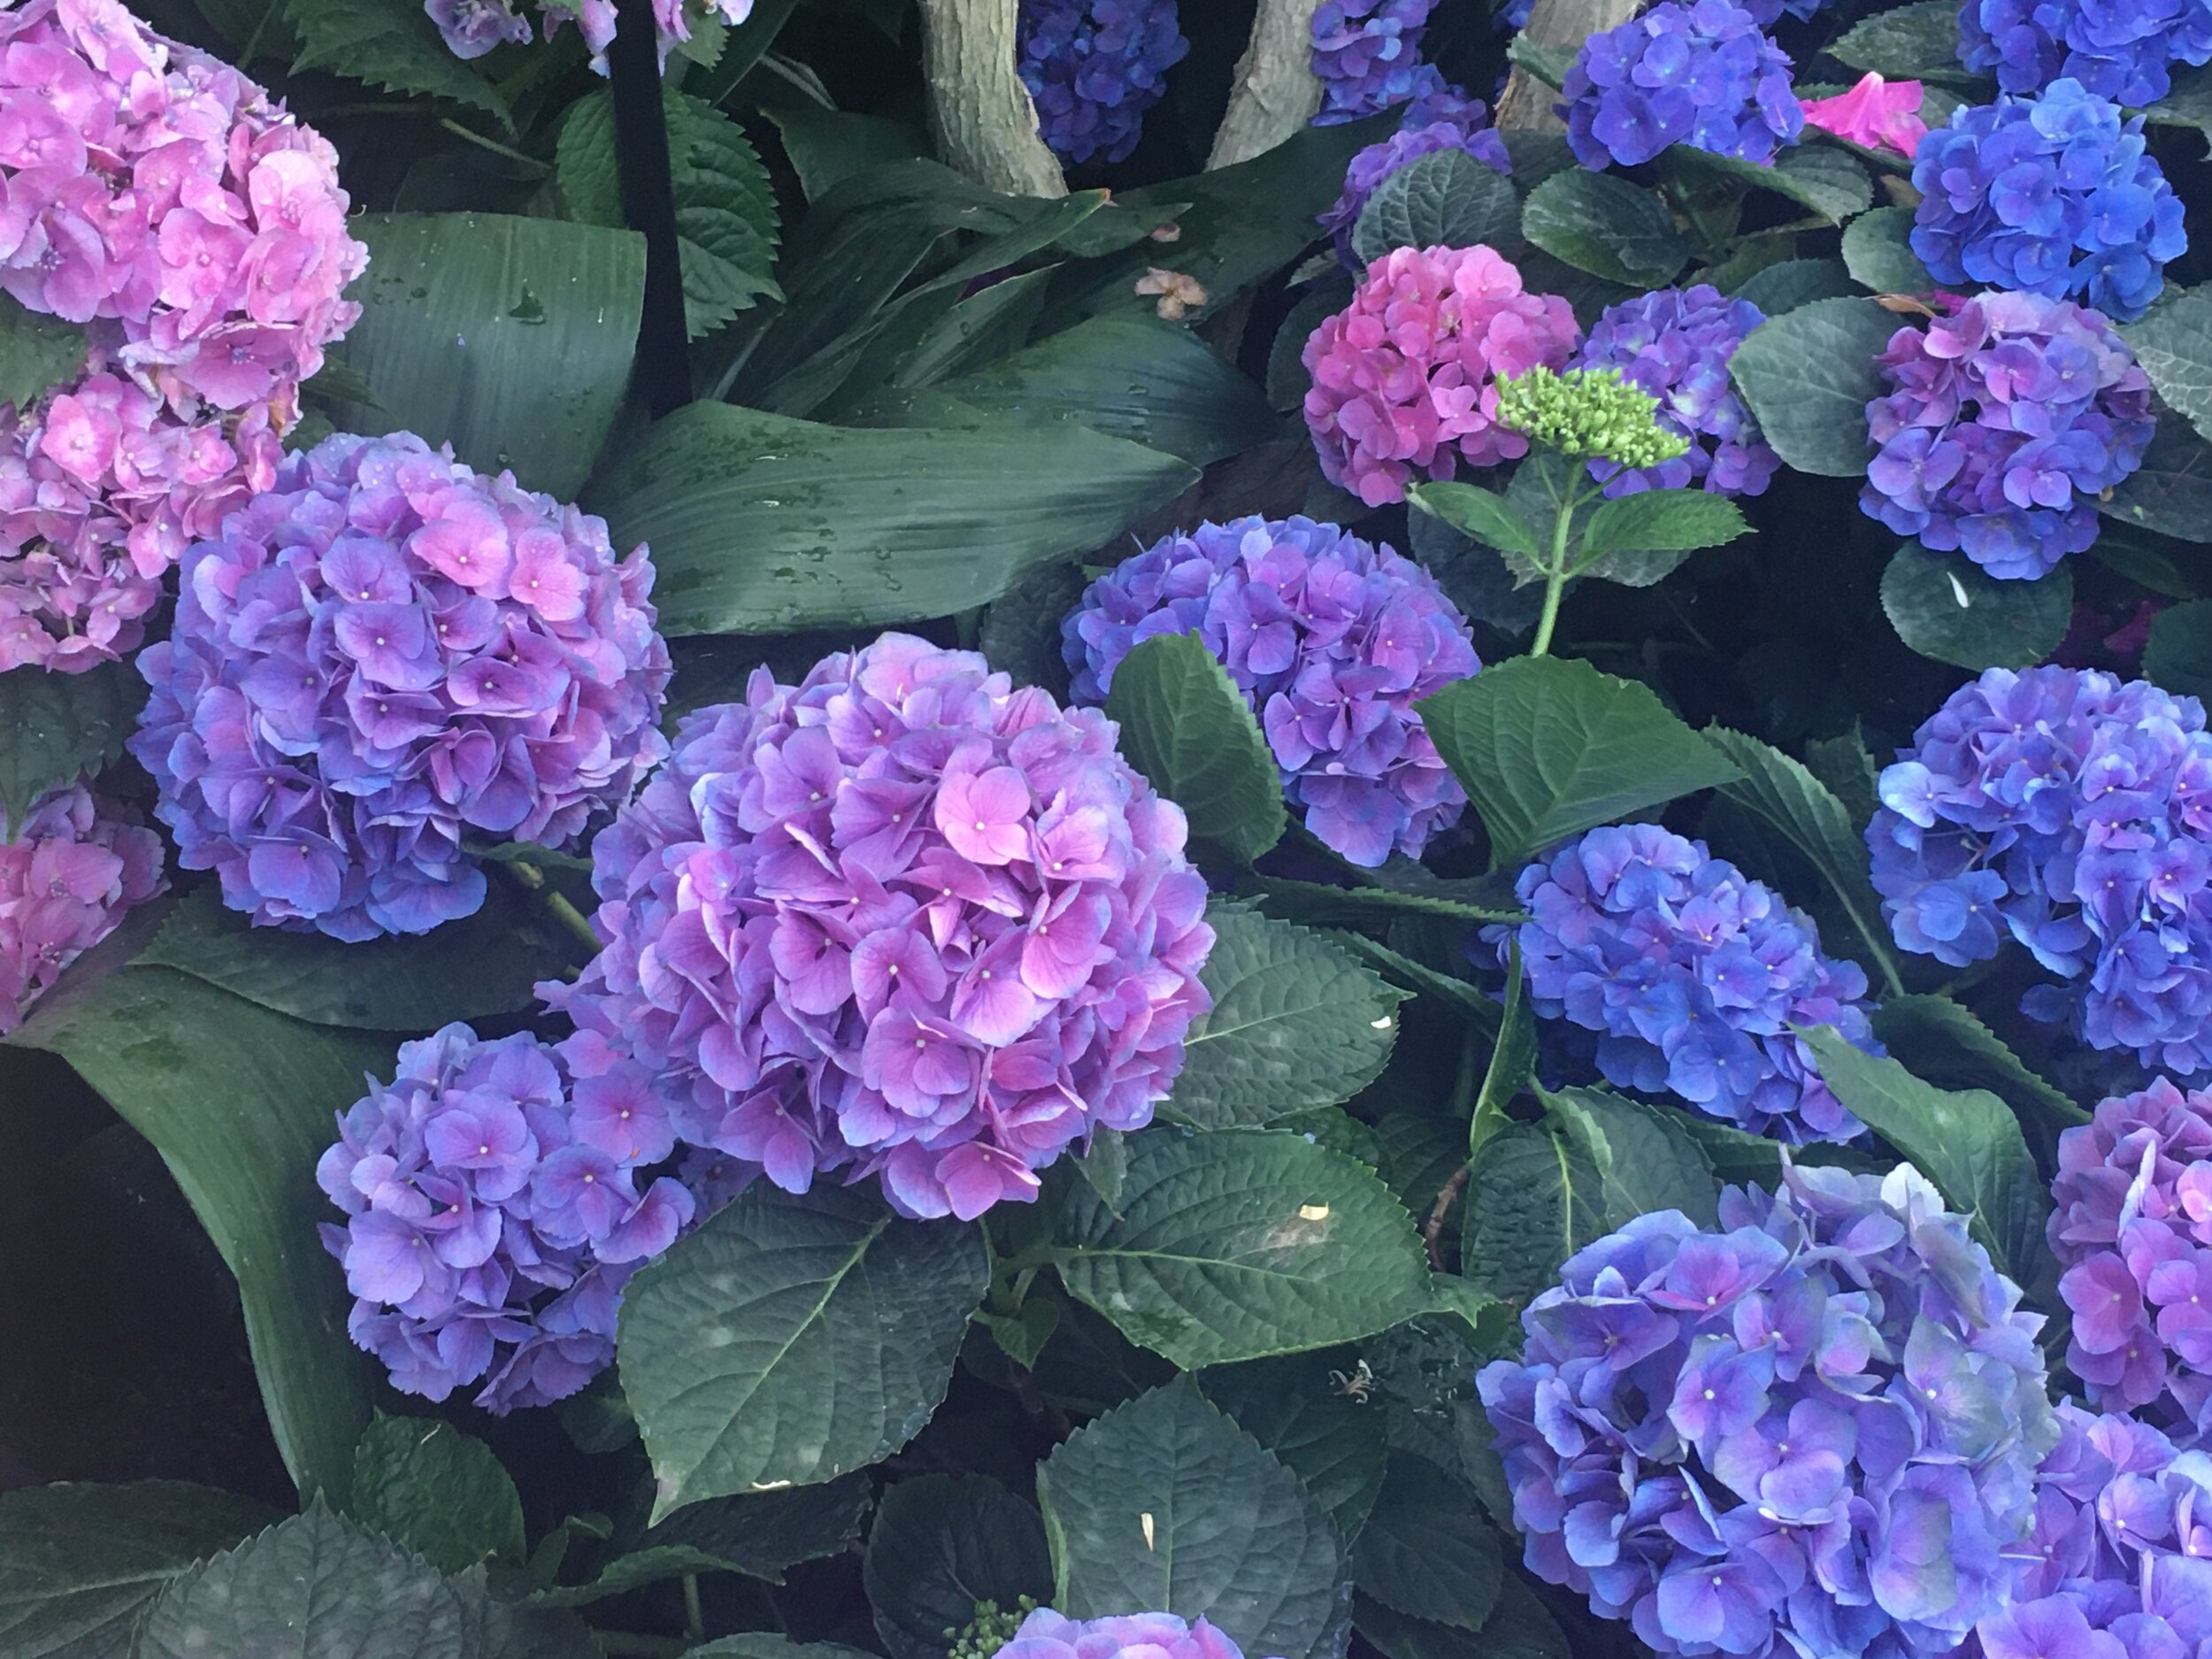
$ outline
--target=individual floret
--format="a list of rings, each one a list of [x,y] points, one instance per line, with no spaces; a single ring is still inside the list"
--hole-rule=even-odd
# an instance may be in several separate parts
[[[4,811],[0,811],[0,1037],[17,1028],[29,1005],[57,979],[72,961],[111,933],[128,911],[165,889],[160,838],[122,807],[93,795],[81,780],[50,790],[34,801],[12,837]]]
[[[1145,113],[1165,95],[1166,72],[1187,54],[1189,42],[1179,32],[1176,0],[1023,0],[1019,9],[1017,67],[1037,110],[1040,131],[1048,146],[1066,163],[1124,160],[1136,148]]]
[[[1631,20],[1587,39],[1566,76],[1562,88],[1571,148],[1582,165],[1594,169],[1646,163],[1676,143],[1755,162],[1771,162],[1778,147],[1796,143],[1805,121],[1791,86],[1789,58],[1762,33],[1751,12],[1726,0],[1662,0]]]
[[[528,43],[534,36],[528,16],[516,9],[519,0],[425,0],[423,11],[433,20],[449,50],[464,60],[480,58],[503,42]],[[743,23],[751,14],[754,0],[651,0],[658,58],[664,68],[671,53],[692,39],[693,21],[710,18],[729,27]],[[617,0],[534,0],[544,37],[549,41],[564,23],[574,22],[582,35],[595,70],[606,73],[606,51],[615,37],[618,19]]]
[[[1420,60],[1420,42],[1436,0],[1320,0],[1311,20],[1311,65],[1323,88],[1323,103],[1314,124],[1331,125],[1358,119],[1436,90],[1443,85],[1440,73]]]
[[[2124,105],[2140,108],[2167,97],[2174,63],[2200,65],[2212,58],[2212,4],[2205,0],[2133,0],[2118,6],[2100,0],[1968,0],[1960,12],[1959,58],[1968,69],[1993,73],[2003,91],[2032,93],[2063,77],[2074,80],[2093,93]]]
[[[1757,306],[1747,300],[1727,298],[1708,284],[1684,289],[1663,289],[1609,307],[1594,325],[1573,360],[1579,368],[1616,368],[1627,382],[1656,400],[1659,426],[1687,442],[1684,453],[1650,466],[1625,468],[1601,459],[1590,463],[1591,476],[1606,481],[1608,496],[1699,485],[1711,493],[1732,497],[1763,493],[1780,463],[1730,380],[1729,364],[1747,334],[1766,319]]]
[[[1349,163],[1339,200],[1317,220],[1331,234],[1340,260],[1351,271],[1359,268],[1350,243],[1355,227],[1372,196],[1393,174],[1423,156],[1459,150],[1501,175],[1510,174],[1511,164],[1502,137],[1491,128],[1487,107],[1480,101],[1453,96],[1419,100],[1407,105],[1407,115],[1392,137],[1360,150]]]

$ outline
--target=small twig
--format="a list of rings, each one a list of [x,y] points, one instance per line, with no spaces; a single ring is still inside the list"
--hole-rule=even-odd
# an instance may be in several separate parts
[[[534,896],[550,918],[588,946],[595,957],[604,947],[588,918],[563,895],[549,886],[541,870],[526,861],[516,860],[501,864],[517,882]]]
[[[696,1573],[685,1573],[680,1579],[686,1614],[687,1638],[693,1643],[703,1642],[706,1634],[701,1597],[699,1578]]]
[[[1423,1238],[1432,1269],[1437,1271],[1445,1271],[1440,1241],[1441,1233],[1451,1208],[1465,1187],[1470,1176],[1471,1164],[1463,1164],[1458,1166],[1436,1197],[1423,1228]]]
[[[478,134],[450,118],[440,117],[439,125],[450,133],[492,153],[531,169],[540,177],[549,176],[553,171],[552,166],[544,161]]]

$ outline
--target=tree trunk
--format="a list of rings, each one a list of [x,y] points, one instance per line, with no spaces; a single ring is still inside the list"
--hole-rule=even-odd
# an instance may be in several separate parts
[[[1005,195],[1058,197],[1068,193],[1059,162],[1039,135],[1037,115],[1030,96],[1016,72],[1018,0],[922,0],[924,67],[930,91],[933,126],[939,153],[947,164],[982,187]]]
[[[1311,23],[1320,0],[1261,0],[1248,48],[1237,66],[1229,104],[1214,140],[1207,167],[1210,172],[1248,160],[1287,140],[1309,122],[1322,104],[1322,87],[1311,68]]]
[[[1625,23],[1641,9],[1637,0],[1537,0],[1524,34],[1533,44],[1571,50],[1578,48],[1588,37]],[[1495,124],[1500,129],[1562,133],[1564,125],[1551,111],[1558,95],[1523,67],[1516,65],[1499,104]]]

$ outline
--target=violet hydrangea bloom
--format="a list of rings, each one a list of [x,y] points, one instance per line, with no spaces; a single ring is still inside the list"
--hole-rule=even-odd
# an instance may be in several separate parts
[[[342,1263],[355,1302],[348,1325],[354,1341],[385,1363],[396,1388],[435,1401],[481,1381],[475,1402],[495,1412],[550,1402],[575,1393],[611,1362],[622,1286],[638,1264],[665,1249],[697,1210],[693,1194],[674,1178],[651,1173],[674,1146],[667,1113],[636,1066],[613,1065],[586,1074],[526,1033],[486,1041],[462,1023],[399,1048],[396,1073],[338,1118],[339,1138],[318,1164],[319,1185],[349,1219],[320,1228],[325,1245]]]
[[[2058,1438],[2035,1335],[2042,1323],[1926,1181],[1908,1165],[1885,1178],[1786,1164],[1778,1192],[1732,1187],[1720,1196],[1718,1231],[1701,1231],[1678,1210],[1647,1214],[1577,1254],[1524,1312],[1525,1356],[1485,1366],[1477,1380],[1501,1453],[1531,1571],[1586,1594],[1598,1615],[1629,1619],[1639,1640],[1659,1653],[1770,1659],[1810,1653],[1890,1659],[1949,1655],[1978,1621],[2006,1605],[2018,1569],[2010,1556],[2032,1527],[2037,1462]]]
[[[1480,468],[1525,455],[1528,439],[1496,422],[1497,383],[1538,366],[1564,367],[1578,332],[1571,306],[1563,297],[1526,294],[1518,270],[1492,249],[1479,245],[1471,248],[1396,249],[1374,263],[1346,310],[1324,320],[1304,346],[1302,360],[1312,380],[1302,406],[1324,474],[1375,507],[1402,500],[1417,472],[1432,479],[1451,479],[1460,461]]]
[[[1441,75],[1420,61],[1419,42],[1436,0],[1321,0],[1311,19],[1311,65],[1323,88],[1323,105],[1313,119],[1316,125],[1338,125],[1373,114],[1440,87]]]
[[[1041,134],[1055,153],[1071,165],[1099,157],[1110,163],[1125,159],[1138,145],[1144,114],[1165,95],[1167,70],[1187,55],[1189,43],[1179,29],[1176,0],[1022,0],[1018,15],[1017,69],[1036,107]]]
[[[2132,1051],[2146,1065],[2186,1075],[2212,1066],[2212,741],[2200,702],[2099,672],[2047,666],[2019,672],[1993,668],[1953,695],[1878,778],[1881,808],[1864,833],[1885,915],[1900,946],[1957,968],[1993,956],[2008,933],[2066,984],[2032,990],[2022,1007],[2039,1020],[2066,1023],[2092,1048]]]
[[[4,812],[0,812],[0,1037],[17,1028],[30,1003],[54,982],[73,960],[111,933],[127,911],[165,889],[160,838],[118,805],[96,795],[80,780],[48,791],[33,802],[12,836]]]
[[[269,480],[281,436],[297,418],[297,389],[359,312],[340,295],[365,263],[365,250],[347,234],[334,152],[231,67],[154,35],[114,0],[31,0],[0,15],[0,287],[27,309],[83,326],[88,358],[74,380],[26,409],[0,405],[0,672],[22,666],[81,672],[135,647],[165,574],[193,536],[212,533],[225,511]]]
[[[2154,432],[2149,379],[2105,319],[2070,302],[2008,291],[1963,299],[1939,295],[1933,317],[1897,329],[1879,359],[1889,391],[1866,405],[1870,442],[1877,447],[1860,499],[1863,511],[1891,529],[1939,549],[1958,549],[1997,579],[2034,580],[2096,541],[2099,497],[2137,471]]]
[[[821,1172],[854,1182],[873,1176],[901,1214],[975,1217],[996,1202],[1033,1200],[1040,1170],[1098,1127],[1140,1128],[1180,1070],[1185,1031],[1210,1002],[1196,974],[1212,944],[1202,879],[1184,860],[1184,817],[1118,757],[1112,723],[991,672],[981,657],[891,633],[860,652],[826,657],[795,687],[757,669],[744,699],[687,715],[671,761],[593,844],[602,950],[575,984],[540,987],[589,1041],[642,1064],[665,1091],[680,1138],[761,1167],[779,1187],[803,1192]]]
[[[1353,230],[1370,200],[1389,177],[1420,157],[1460,150],[1501,175],[1510,174],[1511,164],[1502,137],[1491,127],[1486,106],[1480,101],[1452,96],[1446,99],[1421,99],[1407,105],[1408,114],[1392,137],[1360,150],[1349,163],[1340,196],[1317,220],[1331,234],[1339,256],[1348,269],[1357,270],[1350,242]]]
[[[1352,863],[1372,868],[1397,851],[1417,858],[1432,837],[1457,820],[1466,797],[1439,755],[1414,706],[1422,699],[1480,669],[1467,621],[1425,569],[1394,551],[1302,517],[1273,522],[1255,516],[1166,537],[1094,581],[1063,622],[1063,646],[1078,703],[1103,703],[1118,665],[1133,647],[1158,634],[1194,634],[1218,660],[1258,717],[1281,772],[1286,796],[1317,837]]]
[[[1202,1617],[1191,1623],[1166,1612],[1146,1612],[1077,1620],[1044,1607],[1030,1612],[994,1659],[1245,1659],[1237,1644]]]
[[[1805,121],[1792,87],[1789,58],[1762,33],[1752,13],[1728,0],[1662,0],[1631,20],[1587,39],[1567,73],[1562,89],[1570,146],[1583,166],[1596,169],[1647,162],[1675,143],[1755,162],[1770,162],[1778,147],[1796,143]]]
[[[2063,77],[2032,96],[2001,96],[1993,104],[1960,106],[1947,126],[1931,129],[1916,152],[1912,180],[1922,195],[1909,240],[1914,251],[1939,282],[1972,282],[2059,298],[2074,297],[2119,322],[2139,319],[2162,288],[2162,267],[2187,250],[2182,205],[2145,143],[2142,116],[2124,120],[2119,105]]]
[[[478,58],[503,42],[527,43],[534,36],[529,18],[516,10],[518,0],[425,0],[424,10],[437,27],[449,50],[464,59]],[[664,68],[671,53],[692,38],[693,19],[712,17],[733,27],[750,17],[754,0],[652,0],[658,58]],[[576,23],[592,56],[594,69],[606,73],[605,54],[617,28],[617,0],[534,0],[544,35],[549,41],[564,23]]]
[[[187,554],[173,635],[137,659],[152,694],[129,748],[161,785],[159,816],[175,834],[184,868],[217,870],[227,902],[262,924],[317,929],[346,941],[426,930],[478,909],[486,881],[462,843],[469,836],[561,846],[575,841],[594,812],[619,805],[667,748],[656,726],[671,667],[649,597],[654,572],[642,547],[618,564],[603,521],[517,486],[510,473],[488,478],[405,434],[374,441],[342,434],[284,461],[276,482]]]
[[[1618,369],[1625,381],[1656,399],[1658,426],[1690,441],[1685,455],[1649,468],[1624,469],[1601,458],[1588,463],[1592,477],[1607,481],[1606,495],[1612,496],[1701,484],[1707,492],[1731,496],[1763,493],[1780,463],[1731,382],[1728,364],[1746,336],[1766,319],[1750,301],[1727,298],[1708,284],[1661,290],[1611,306],[1602,313],[1572,360],[1575,367]]]
[[[2140,108],[2163,99],[2170,89],[2170,66],[2177,62],[2201,65],[2212,58],[2212,4],[2206,0],[2132,0],[2124,7],[2083,0],[1970,0],[1961,8],[1958,56],[1967,68],[1995,75],[2003,91],[2032,93],[2061,78],[2071,78],[2093,93],[2124,105]]]
[[[1859,965],[1823,954],[1816,923],[1701,844],[1648,824],[1594,829],[1522,871],[1516,894],[1532,918],[1516,927],[1486,927],[1481,936],[1502,964],[1517,941],[1535,1013],[1595,1033],[1598,1069],[1615,1085],[1654,1094],[1671,1093],[1701,1113],[1786,1143],[1855,1139],[1863,1129],[1819,1077],[1813,1055],[1792,1028],[1828,1024],[1855,1046],[1877,1053],[1865,1003],[1867,979]]]

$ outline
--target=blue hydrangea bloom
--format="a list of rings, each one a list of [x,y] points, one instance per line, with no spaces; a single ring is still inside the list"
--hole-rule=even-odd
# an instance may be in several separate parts
[[[1352,232],[1372,196],[1393,173],[1421,157],[1458,149],[1501,174],[1509,174],[1512,165],[1502,137],[1491,128],[1487,106],[1448,87],[1437,95],[1416,99],[1408,104],[1399,128],[1390,138],[1360,150],[1349,163],[1340,198],[1317,221],[1331,233],[1340,257],[1348,268],[1357,268],[1351,247]]]
[[[1456,822],[1466,800],[1414,710],[1417,702],[1480,669],[1467,621],[1425,570],[1394,551],[1301,516],[1274,522],[1255,516],[1170,536],[1095,580],[1062,625],[1074,703],[1103,703],[1118,664],[1136,645],[1160,634],[1194,634],[1220,662],[1256,713],[1280,770],[1286,795],[1315,835],[1353,864],[1379,866],[1395,850],[1417,857],[1432,836]]]
[[[2035,1335],[2042,1323],[1926,1181],[1908,1165],[1884,1178],[1785,1163],[1778,1191],[1730,1187],[1720,1197],[1717,1231],[1702,1231],[1678,1210],[1647,1214],[1577,1254],[1523,1313],[1524,1357],[1491,1363],[1478,1377],[1534,1574],[1586,1594],[1594,1612],[1631,1621],[1636,1637],[1660,1654],[1786,1659],[1809,1654],[1895,1659],[1949,1655],[1978,1620],[2003,1608],[2018,1570],[2008,1555],[2031,1529],[2037,1462],[2059,1436]]]
[[[1873,880],[1897,943],[1957,968],[1993,956],[2008,934],[2065,984],[2032,991],[2023,1008],[2046,1022],[2066,1022],[2093,1048],[2133,1050],[2145,1064],[2186,1075],[2212,1066],[2212,741],[2200,702],[2095,671],[2047,666],[2019,672],[1993,668],[1952,695],[1879,778],[1880,809],[1866,830]]]
[[[1041,134],[1050,148],[1067,163],[1079,164],[1097,157],[1112,163],[1127,157],[1140,140],[1143,115],[1165,95],[1165,72],[1187,55],[1189,42],[1179,31],[1176,0],[1022,0],[1018,15],[1018,71],[1037,109]]]
[[[1917,148],[1911,180],[1923,197],[1916,211],[1910,245],[1932,275],[1943,284],[1978,283],[2057,298],[2073,297],[2121,322],[2139,318],[2161,291],[2164,265],[2182,256],[2187,246],[2182,205],[2145,145],[2142,117],[2124,120],[2118,104],[2064,77],[2033,96],[2003,96],[1993,104],[1961,106],[1945,127],[1932,128]]]
[[[1730,496],[1760,495],[1780,464],[1730,380],[1729,363],[1746,335],[1766,319],[1750,301],[1728,298],[1709,284],[1688,288],[1660,290],[1609,307],[1594,326],[1574,359],[1575,366],[1618,369],[1624,380],[1656,399],[1659,425],[1691,441],[1686,454],[1655,467],[1626,470],[1602,459],[1590,462],[1591,476],[1606,480],[1609,497],[1701,483],[1710,493]]]
[[[1481,937],[1502,964],[1517,941],[1535,1013],[1599,1033],[1595,1058],[1601,1073],[1617,1086],[1655,1094],[1671,1093],[1701,1113],[1786,1142],[1851,1140],[1863,1130],[1818,1077],[1811,1053],[1791,1028],[1831,1024],[1849,1041],[1877,1053],[1865,1007],[1866,977],[1857,964],[1823,955],[1816,923],[1702,846],[1652,824],[1594,829],[1522,871],[1516,893],[1532,918],[1517,928],[1486,928]]]
[[[2103,0],[1968,0],[1961,10],[1959,57],[1968,68],[1994,73],[2003,91],[2027,94],[2063,77],[2076,80],[2092,92],[2124,105],[2139,108],[2165,97],[2170,88],[2170,65],[2177,61],[2198,65],[2212,59],[2212,0],[2130,0],[2124,5]]]
[[[1770,161],[1778,147],[1796,142],[1805,124],[1790,79],[1790,59],[1762,33],[1752,13],[1728,0],[1663,0],[1630,21],[1586,41],[1562,87],[1571,147],[1580,164],[1593,169],[1647,163],[1675,142],[1757,162]]]
[[[1443,88],[1441,73],[1420,62],[1420,39],[1436,0],[1321,0],[1311,21],[1312,69],[1324,86],[1324,104],[1313,119],[1316,125],[1334,125],[1360,119]]]

